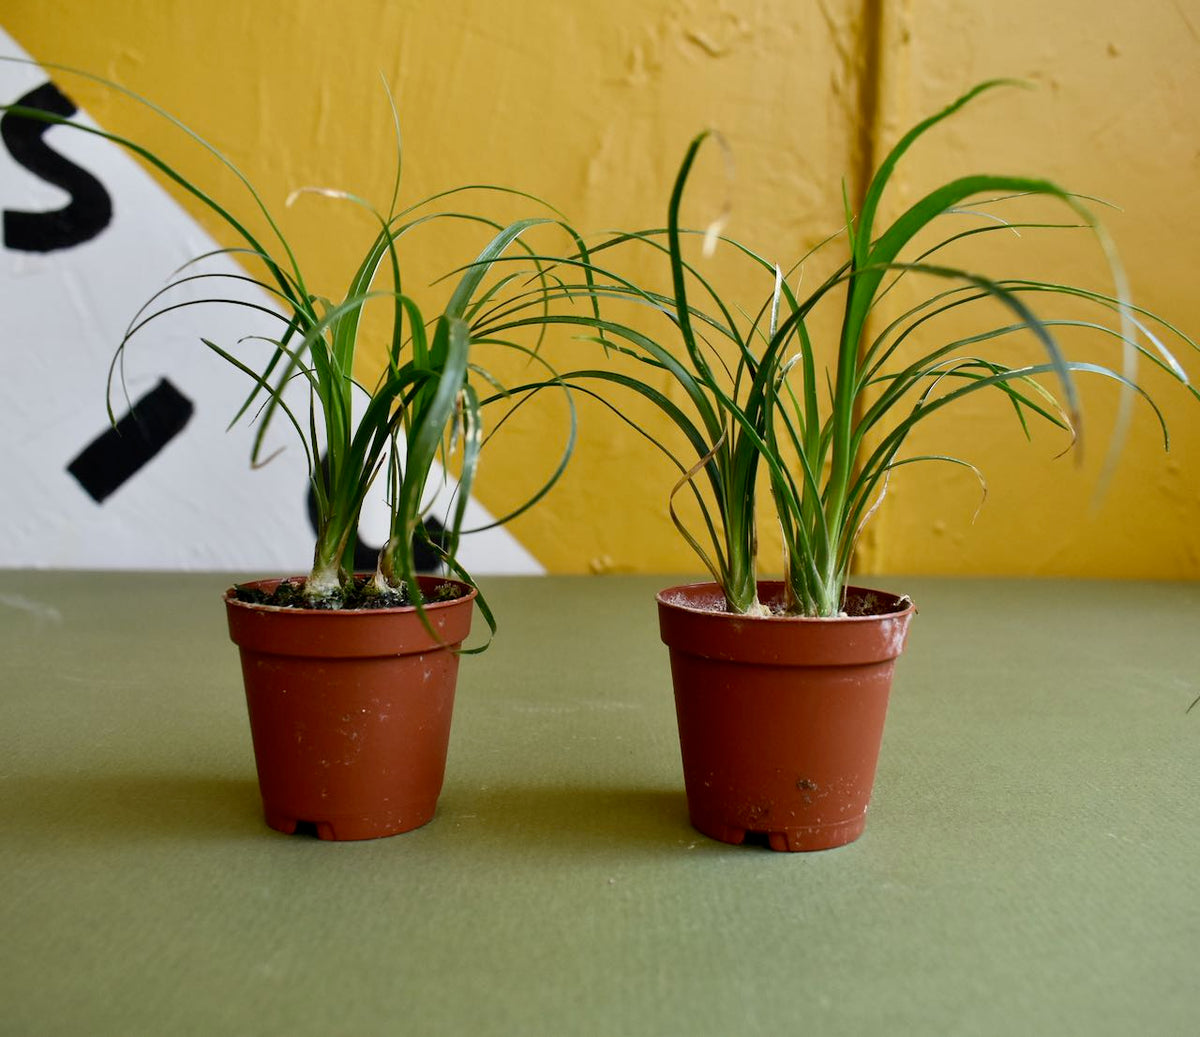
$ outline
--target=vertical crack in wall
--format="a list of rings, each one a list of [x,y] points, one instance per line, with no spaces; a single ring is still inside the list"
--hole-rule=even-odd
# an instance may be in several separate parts
[[[850,191],[852,204],[856,214],[861,212],[864,198],[876,166],[882,117],[883,59],[884,22],[887,0],[861,0],[856,68],[852,70],[856,87],[856,120]],[[855,572],[879,560],[878,546],[873,537],[867,537],[865,542],[856,540],[851,566]],[[869,314],[859,344],[860,357],[870,339],[870,330],[875,319]],[[856,426],[861,420],[867,403],[860,394],[856,399],[853,418]],[[861,471],[856,459],[855,478]]]
[[[881,68],[883,27],[885,0],[862,0],[860,11],[859,50],[856,63],[857,117],[854,162],[853,200],[856,210],[860,208],[875,166],[881,106],[880,90],[883,77]]]

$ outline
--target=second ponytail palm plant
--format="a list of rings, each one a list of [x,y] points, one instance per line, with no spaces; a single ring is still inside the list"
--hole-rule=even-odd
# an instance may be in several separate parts
[[[730,612],[835,616],[841,612],[856,539],[884,493],[890,473],[914,461],[939,460],[974,467],[948,454],[909,456],[900,452],[914,429],[944,408],[984,389],[1004,394],[1023,428],[1036,418],[1074,433],[1080,419],[1076,375],[1099,375],[1146,399],[1167,436],[1161,412],[1134,380],[1134,359],[1144,358],[1186,384],[1186,374],[1161,338],[1192,341],[1129,301],[1121,270],[1103,229],[1082,199],[1045,179],[1005,175],[967,175],[932,188],[888,225],[880,224],[881,203],[901,158],[921,136],[999,82],[981,84],[904,134],[873,173],[856,214],[846,202],[843,261],[806,295],[788,285],[800,262],[788,272],[743,245],[721,238],[762,274],[771,286],[760,305],[743,310],[704,275],[702,263],[686,259],[679,211],[696,155],[710,134],[693,139],[673,186],[666,228],[616,235],[577,260],[595,281],[577,290],[603,302],[629,300],[660,312],[669,323],[669,338],[605,315],[562,315],[611,352],[641,362],[633,370],[577,369],[562,376],[586,391],[598,381],[637,393],[658,408],[690,447],[687,455],[655,438],[681,473],[669,507],[675,524],[722,588]],[[945,263],[938,254],[957,239],[994,232],[1082,227],[1093,231],[1108,257],[1116,285],[1110,293],[1040,280],[990,277]],[[770,608],[758,598],[756,486],[765,475],[784,545],[785,596]],[[669,263],[671,290],[656,293],[615,272],[607,257],[629,247],[649,248]],[[1065,325],[1120,343],[1125,361],[1119,365],[1067,356],[1055,333]],[[1011,222],[986,210],[1028,195],[1045,197],[1066,207],[1071,223]],[[994,308],[968,336],[938,342],[935,317],[996,302],[1007,318],[996,324]],[[880,328],[878,305],[898,279],[919,277],[931,286],[920,300]],[[976,228],[938,236],[939,219],[972,198],[985,215]],[[1021,329],[1033,333],[1044,355],[1038,363],[1006,360],[1007,342]],[[834,306],[842,315],[835,343],[814,342],[813,317]],[[1091,307],[1107,325],[1087,316],[1050,317],[1043,312],[1052,299]],[[700,528],[688,528],[673,506],[678,493],[690,493],[699,505]]]
[[[257,427],[252,457],[265,453],[265,430],[275,421],[290,423],[306,454],[317,535],[308,576],[254,581],[222,595],[231,638],[238,646],[265,822],[283,833],[309,827],[328,840],[375,838],[412,830],[433,818],[444,775],[458,665],[476,604],[494,633],[493,616],[455,554],[483,444],[482,415],[487,403],[520,404],[480,363],[476,346],[510,348],[541,373],[537,320],[530,319],[526,340],[498,331],[492,310],[510,293],[545,296],[551,285],[542,262],[523,238],[539,224],[561,224],[556,211],[538,202],[537,215],[507,223],[465,208],[462,198],[534,202],[530,195],[489,187],[462,187],[401,208],[399,130],[390,203],[381,211],[343,191],[303,188],[288,200],[315,193],[355,217],[338,231],[363,235],[365,247],[343,292],[325,298],[260,195],[221,153],[166,113],[113,83],[105,84],[164,115],[235,177],[234,202],[223,200],[134,140],[25,105],[0,106],[6,118],[64,123],[128,149],[160,172],[216,217],[232,244],[215,252],[242,261],[246,271],[205,268],[203,255],[185,266],[139,311],[120,342],[110,371],[109,395],[122,390],[123,363],[133,341],[149,347],[160,320],[183,308],[221,303],[254,321],[236,341],[201,340],[253,383],[234,421],[246,415]],[[437,294],[435,305],[421,308],[400,260],[445,227],[460,242],[463,228],[480,238],[439,283],[422,289]],[[359,517],[369,490],[383,483],[390,503],[390,531],[372,574],[353,573]],[[423,522],[438,460],[459,475],[441,536],[430,537]],[[453,578],[417,576],[417,548],[423,540]],[[501,522],[534,503],[554,481],[570,452],[570,442],[547,482]]]

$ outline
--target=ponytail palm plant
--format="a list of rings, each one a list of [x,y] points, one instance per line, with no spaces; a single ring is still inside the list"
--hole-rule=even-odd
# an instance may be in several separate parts
[[[612,353],[634,359],[633,371],[603,367],[573,370],[561,376],[632,421],[594,387],[599,382],[633,392],[657,407],[687,444],[686,452],[634,425],[670,457],[680,474],[669,503],[672,520],[724,591],[730,612],[760,614],[770,611],[757,597],[756,483],[765,475],[784,543],[785,613],[818,617],[839,615],[857,538],[883,496],[891,473],[909,463],[934,460],[975,467],[949,454],[911,456],[901,453],[913,430],[948,406],[983,391],[1003,394],[1027,435],[1031,421],[1044,421],[1075,436],[1081,415],[1075,376],[1086,373],[1120,383],[1124,408],[1133,397],[1146,398],[1167,440],[1162,414],[1135,380],[1137,358],[1145,359],[1186,385],[1186,375],[1162,338],[1195,345],[1176,329],[1131,303],[1114,249],[1084,199],[1045,179],[1000,175],[966,175],[933,188],[886,226],[879,219],[885,193],[903,156],[923,135],[999,82],[982,83],[902,136],[871,177],[856,215],[847,201],[844,230],[817,248],[830,248],[839,238],[846,252],[834,271],[805,295],[788,284],[804,260],[788,271],[711,228],[705,246],[720,240],[751,264],[770,287],[756,309],[736,306],[685,254],[680,208],[697,154],[712,134],[703,132],[690,143],[671,193],[666,227],[610,237],[575,260],[593,281],[565,289],[608,303],[625,299],[660,312],[669,327],[664,337],[605,315],[558,316]],[[1057,230],[1088,228],[1100,243],[1115,278],[1112,293],[1034,279],[995,279],[942,262],[940,254],[959,238],[1023,230]],[[671,290],[656,293],[618,274],[606,257],[634,246],[666,258]],[[1065,326],[1120,343],[1120,365],[1068,357],[1057,334]],[[1017,222],[992,213],[1006,202],[1034,195],[1065,207],[1069,223]],[[918,279],[931,287],[918,302],[883,325],[879,304],[899,279]],[[979,311],[980,322],[971,335],[938,341],[936,318],[966,308]],[[937,234],[943,217],[970,199],[981,220],[972,230]],[[1043,357],[1032,364],[1007,359],[1009,344],[1022,329],[1034,334]],[[841,308],[840,330],[832,343],[814,341],[813,318],[829,307]],[[1044,304],[1056,300],[1093,309],[1093,316],[1048,317]],[[682,492],[698,503],[699,524],[686,525],[674,504]],[[834,358],[827,368],[818,362],[818,350]]]
[[[471,357],[478,340],[515,349],[541,364],[535,349],[491,332],[482,309],[502,298],[512,283],[544,286],[538,259],[520,239],[533,226],[560,223],[555,209],[512,189],[476,185],[449,190],[400,209],[400,134],[396,127],[395,177],[389,209],[383,214],[360,198],[338,190],[303,188],[287,199],[289,205],[307,193],[365,208],[376,228],[343,296],[332,300],[315,293],[276,219],[248,179],[216,148],[158,106],[116,84],[73,69],[47,66],[101,83],[162,115],[230,171],[244,189],[252,220],[266,227],[267,234],[254,233],[251,223],[150,150],[129,138],[23,105],[0,105],[8,116],[66,125],[124,147],[159,171],[214,214],[238,244],[196,257],[138,311],[116,350],[109,377],[109,413],[120,386],[125,355],[135,336],[145,337],[147,326],[184,307],[222,303],[269,315],[278,327],[275,335],[249,335],[234,344],[202,339],[206,346],[252,380],[252,387],[234,422],[249,414],[257,423],[251,461],[260,463],[268,427],[277,419],[290,423],[305,451],[316,507],[316,538],[312,569],[300,588],[300,603],[313,608],[339,608],[353,591],[356,602],[370,605],[421,604],[415,549],[419,540],[454,574],[473,582],[454,557],[483,440],[479,380],[485,382],[490,403],[508,398],[499,382]],[[399,250],[409,234],[447,224],[468,224],[483,230],[480,251],[457,266],[447,302],[433,314],[424,312],[402,279]],[[369,492],[378,479],[386,486],[390,509],[390,533],[368,585],[356,589],[351,573],[359,518]],[[422,523],[434,461],[451,462],[458,464],[458,483],[443,533],[433,540]],[[448,204],[465,194],[490,194],[535,202],[544,214],[507,223]],[[383,370],[373,382],[361,380],[362,348],[372,338],[376,354],[387,354]],[[216,255],[234,256],[249,269],[245,274],[204,271],[202,263]],[[385,332],[368,332],[363,317],[368,302],[390,314]],[[178,301],[172,292],[196,283],[217,285],[213,297]],[[501,276],[495,264],[514,248],[523,248],[524,273],[509,269]],[[539,499],[560,474],[565,457],[546,484],[501,521],[507,521]],[[246,284],[266,295],[245,296]],[[308,400],[306,409],[293,403],[297,396]]]

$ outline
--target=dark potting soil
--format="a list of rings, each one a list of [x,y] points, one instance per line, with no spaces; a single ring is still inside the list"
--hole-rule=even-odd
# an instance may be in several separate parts
[[[233,589],[235,599],[247,603],[300,609],[333,610],[356,610],[406,607],[414,604],[406,586],[381,592],[373,586],[371,578],[355,576],[341,601],[331,598],[324,601],[312,602],[305,600],[302,594],[302,580],[283,580],[270,592],[248,585],[235,585]],[[462,589],[455,583],[443,582],[422,598],[426,604],[454,600],[462,596]]]
[[[848,593],[844,597],[843,608],[835,618],[857,618],[883,616],[903,611],[911,605],[911,600],[905,595],[899,595],[863,588],[847,588]],[[782,596],[764,602],[775,616],[782,617],[789,615],[784,610]]]
[[[845,615],[852,617],[864,617],[886,615],[909,608],[911,601],[906,595],[895,595],[865,589],[860,595],[848,595],[845,604]]]

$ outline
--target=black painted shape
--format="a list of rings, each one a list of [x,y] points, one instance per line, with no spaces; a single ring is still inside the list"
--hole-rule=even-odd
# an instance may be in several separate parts
[[[369,546],[359,537],[355,541],[354,562],[354,568],[356,572],[372,571],[376,568],[379,552],[382,548]],[[307,512],[311,528],[315,533],[319,532],[318,525],[319,518],[315,491],[310,481],[307,497]],[[322,456],[321,461],[322,471],[328,474],[328,457]]]
[[[14,250],[45,253],[77,246],[99,235],[111,223],[113,208],[109,194],[97,178],[50,148],[42,138],[50,125],[35,119],[7,112],[0,119],[0,138],[15,161],[43,180],[67,191],[72,198],[66,206],[56,211],[40,212],[5,210],[3,214],[3,240],[6,247]],[[15,103],[31,108],[35,108],[68,118],[76,112],[76,107],[53,83],[48,82],[23,96]]]
[[[98,503],[102,502],[135,474],[186,426],[194,411],[193,403],[167,380],[163,378],[151,391],[136,401],[129,414],[120,419],[115,426],[98,437],[69,464],[67,469],[89,495]]]
[[[419,537],[414,537],[413,549],[415,566],[418,572],[435,574],[441,571],[442,565],[440,556],[434,551],[432,547]],[[422,521],[425,531],[432,543],[442,546],[445,541],[445,527],[435,518],[431,517]]]
[[[435,551],[423,540],[418,536],[414,536],[414,560],[417,573],[438,573],[441,569],[441,560]],[[369,545],[360,536],[356,538],[354,556],[354,569],[358,572],[371,572],[375,570],[381,548]],[[432,517],[424,520],[423,525],[430,539],[438,544],[443,543],[444,528],[438,520]],[[307,497],[307,514],[314,533],[318,532],[318,515],[315,491],[310,484]],[[327,466],[327,459],[322,457],[321,462],[323,469]]]

